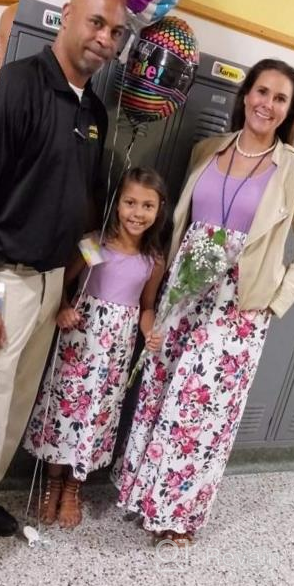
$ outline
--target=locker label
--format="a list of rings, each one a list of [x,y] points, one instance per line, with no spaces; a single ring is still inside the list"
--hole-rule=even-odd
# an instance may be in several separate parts
[[[47,28],[53,29],[58,31],[61,25],[61,16],[60,12],[58,12],[50,10],[45,10],[43,14],[43,19],[42,24]]]
[[[211,73],[213,76],[228,80],[234,83],[238,84],[242,82],[245,78],[245,73],[243,69],[224,63],[217,61],[215,61],[213,65]]]

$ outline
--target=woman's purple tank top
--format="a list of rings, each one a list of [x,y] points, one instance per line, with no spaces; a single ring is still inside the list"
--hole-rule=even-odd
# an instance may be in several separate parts
[[[192,201],[192,221],[201,221],[218,226],[222,226],[222,192],[225,175],[218,169],[216,156],[212,161],[204,171],[194,187]],[[268,181],[272,175],[276,168],[276,164],[271,164],[268,169],[261,173],[248,179],[241,188],[234,201],[226,225],[227,228],[245,233],[249,232],[255,213]],[[236,178],[229,175],[226,182],[225,197],[225,211],[226,211],[238,186],[242,183],[243,178]]]

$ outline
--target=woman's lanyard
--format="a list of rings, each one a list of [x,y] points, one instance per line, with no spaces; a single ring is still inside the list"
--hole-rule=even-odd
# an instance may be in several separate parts
[[[232,197],[229,206],[225,212],[225,192],[227,180],[231,170],[236,151],[236,147],[234,147],[232,154],[225,176],[223,183],[222,192],[222,227],[226,227],[227,222],[233,205],[236,198],[239,192],[248,179],[251,178],[254,173],[264,160],[268,153],[265,153],[262,157],[258,162],[248,174],[238,186],[234,193]]]

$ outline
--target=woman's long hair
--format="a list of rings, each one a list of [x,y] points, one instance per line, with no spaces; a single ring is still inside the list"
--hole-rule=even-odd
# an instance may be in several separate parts
[[[152,189],[158,194],[159,200],[159,207],[156,219],[153,225],[144,232],[140,244],[140,252],[145,255],[150,255],[154,257],[162,255],[161,234],[166,222],[167,216],[166,208],[167,196],[167,190],[164,182],[160,175],[153,169],[148,167],[136,167],[126,172],[123,176],[118,187],[117,193],[110,219],[106,232],[106,237],[111,238],[116,238],[119,233],[118,205],[122,194],[127,184],[131,182],[135,184],[140,184],[147,188]]]
[[[234,131],[242,129],[245,122],[245,110],[244,97],[248,94],[258,78],[263,71],[275,70],[286,76],[292,84],[292,97],[287,116],[280,126],[276,130],[276,135],[280,138],[283,143],[292,143],[293,137],[294,107],[294,69],[284,61],[273,59],[263,59],[254,65],[249,71],[237,95],[232,116],[231,130]]]

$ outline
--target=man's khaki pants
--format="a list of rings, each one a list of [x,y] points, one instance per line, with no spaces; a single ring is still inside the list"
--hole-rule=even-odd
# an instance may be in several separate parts
[[[30,268],[19,265],[5,265],[0,268],[0,282],[5,284],[6,290],[3,314],[7,337],[7,342],[4,348],[0,350],[0,481],[3,478],[19,444],[26,427],[37,393],[55,328],[55,318],[60,302],[63,279],[63,268],[41,274]]]

